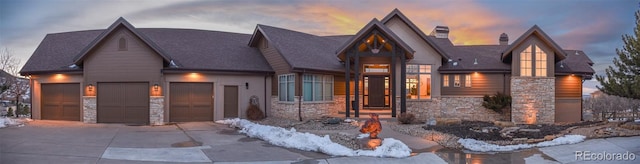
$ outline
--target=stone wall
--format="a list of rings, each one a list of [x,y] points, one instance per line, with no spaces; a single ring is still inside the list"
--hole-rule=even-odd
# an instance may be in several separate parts
[[[96,97],[94,96],[83,96],[83,122],[86,123],[97,123],[97,108]]]
[[[482,97],[469,97],[457,96],[455,97],[435,97],[430,100],[407,100],[407,113],[414,114],[419,121],[426,121],[430,119],[441,118],[456,118],[464,120],[485,121],[495,121],[504,119],[504,116],[482,106]],[[396,101],[400,102],[399,97]],[[399,113],[399,107],[398,109],[398,115]]]
[[[300,107],[303,120],[306,120],[320,118],[323,116],[330,116],[337,115],[339,109],[345,108],[345,96],[334,96],[334,101],[324,102],[303,102],[299,105],[299,97],[295,97],[293,102],[280,102],[277,96],[272,96],[271,103],[272,106],[270,116],[274,117],[291,119],[298,120],[298,108]]]
[[[512,116],[513,122],[520,124],[553,124],[555,121],[555,77],[511,77],[511,84],[512,108]]]
[[[164,123],[164,96],[151,96],[150,99],[150,119],[150,125],[163,125]]]

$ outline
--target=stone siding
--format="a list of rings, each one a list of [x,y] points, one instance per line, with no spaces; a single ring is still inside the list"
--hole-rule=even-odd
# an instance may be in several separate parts
[[[97,108],[96,97],[94,96],[83,96],[83,122],[86,123],[97,123]]]
[[[345,104],[344,103],[345,99],[344,96],[334,96],[334,101],[322,102],[303,102],[299,105],[299,97],[295,97],[293,102],[280,102],[277,96],[272,96],[271,107],[271,111],[270,116],[297,120],[299,119],[298,114],[298,106],[301,110],[302,119],[305,120],[320,118],[323,116],[330,116],[337,115],[339,107],[344,108]]]
[[[150,99],[150,116],[149,121],[150,119],[150,125],[163,125],[164,123],[164,96],[151,96]]]
[[[469,97],[458,96],[454,97],[435,97],[430,100],[407,100],[407,113],[414,114],[419,121],[426,121],[430,119],[441,118],[456,118],[464,120],[483,121],[491,121],[502,120],[504,116],[482,106],[483,101],[482,97]],[[398,114],[400,113],[400,109],[398,107]],[[400,102],[399,97],[396,101]]]
[[[553,124],[555,121],[555,77],[511,77],[511,84],[512,108],[512,117],[514,123],[523,124]]]

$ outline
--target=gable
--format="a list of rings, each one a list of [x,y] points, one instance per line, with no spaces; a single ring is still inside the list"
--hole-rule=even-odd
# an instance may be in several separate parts
[[[382,23],[386,25],[391,21],[399,21],[406,26],[407,27],[412,31],[425,42],[427,43],[427,45],[434,49],[442,58],[447,59],[451,59],[451,57],[449,54],[436,44],[436,42],[429,37],[421,30],[410,20],[398,9],[396,8],[390,13],[381,20]]]
[[[434,49],[435,48],[421,38],[418,33],[414,32],[406,23],[397,17],[394,17],[385,23],[386,26],[401,39],[405,42],[416,51],[413,56],[415,57],[408,63],[431,64],[438,65],[434,68],[438,68],[441,63],[442,59],[442,55]]]
[[[372,35],[376,35],[376,41],[380,39],[379,36],[388,39],[387,43],[395,43],[395,46],[403,50],[403,55],[405,55],[407,59],[412,59],[415,51],[407,44],[388,28],[375,18],[367,24],[353,37],[345,43],[343,45],[337,52],[338,57],[341,61],[345,61],[347,51],[355,46],[357,46],[360,50],[363,46],[359,44],[366,39],[371,39]],[[381,40],[383,44],[386,40]]]
[[[522,46],[521,45],[529,40],[529,38],[534,37],[538,38],[540,43],[542,43],[551,49],[550,50],[554,53],[546,53],[548,54],[552,54],[555,56],[554,61],[557,62],[564,59],[566,55],[562,48],[545,33],[536,25],[535,25],[522,35],[509,46],[502,54],[502,58],[503,62],[507,62],[511,60],[512,57],[515,52],[513,51],[517,48]]]

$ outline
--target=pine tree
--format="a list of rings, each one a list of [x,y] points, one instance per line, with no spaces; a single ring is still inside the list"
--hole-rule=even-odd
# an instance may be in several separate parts
[[[636,27],[634,28],[633,35],[623,35],[622,39],[624,43],[622,49],[615,49],[618,57],[614,58],[613,63],[615,67],[609,66],[606,70],[606,76],[596,76],[596,80],[599,81],[602,86],[597,88],[607,94],[636,99],[640,99],[640,39],[637,37],[640,36],[640,11],[636,11],[635,15],[636,19]]]

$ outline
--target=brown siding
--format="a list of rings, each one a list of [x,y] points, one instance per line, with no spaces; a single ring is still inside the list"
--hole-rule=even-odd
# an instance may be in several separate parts
[[[556,97],[562,98],[566,98],[570,97],[575,98],[579,98],[579,100],[582,96],[582,84],[581,77],[579,76],[572,76],[568,75],[570,76],[556,76],[555,84],[556,88]]]
[[[271,85],[272,89],[271,91],[271,95],[276,96],[278,95],[278,88],[279,84],[278,81],[279,79],[277,75],[273,75],[271,79],[272,81]]]
[[[510,75],[500,74],[493,74],[475,73],[471,73],[472,82],[470,87],[465,86],[465,74],[448,74],[450,79],[449,82],[450,82],[449,87],[442,87],[442,96],[454,95],[475,96],[481,96],[487,94],[491,95],[497,92],[509,93],[509,86],[510,84],[508,79]],[[453,84],[454,79],[454,75],[459,75],[460,77],[461,87],[454,87]]]
[[[84,61],[84,76],[87,84],[96,84],[96,82],[150,82],[151,85],[156,84],[161,85],[161,70],[163,67],[163,59],[141,40],[132,33],[124,28],[116,30],[102,41],[96,48],[91,51],[89,55]],[[127,50],[123,51],[119,50],[119,39],[124,37],[127,41]]]
[[[531,35],[521,44],[517,48],[516,47],[512,53],[512,75],[516,76],[520,76],[520,53],[529,46],[533,45],[534,44],[541,48],[547,55],[547,77],[553,77],[555,70],[555,54],[553,50],[544,42],[534,35]],[[535,63],[531,68],[535,69]],[[534,55],[536,54],[531,54]]]
[[[277,75],[290,73],[290,67],[289,65],[281,54],[277,51],[273,45],[269,43],[264,43],[268,41],[263,37],[259,42],[259,48],[261,52],[264,56],[271,67],[273,68]]]

